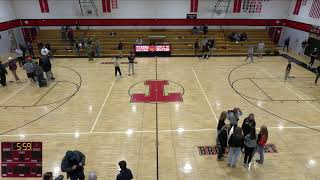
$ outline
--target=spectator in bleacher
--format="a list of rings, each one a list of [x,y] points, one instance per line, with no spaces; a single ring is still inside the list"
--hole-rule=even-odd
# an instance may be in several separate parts
[[[12,73],[16,81],[19,81],[20,80],[16,72],[17,68],[16,61],[11,57],[8,58],[8,63],[9,69]]]
[[[27,49],[26,48],[23,44],[21,44],[20,42],[19,47],[23,53],[23,58],[25,58]]]
[[[265,45],[263,41],[260,41],[258,44],[258,54],[260,58],[262,58],[264,49],[265,47]]]
[[[80,25],[78,21],[77,21],[75,25],[76,26],[76,30],[78,30],[79,32],[80,28]]]
[[[120,61],[121,57],[115,57],[111,59],[113,60],[112,61],[114,65],[115,69],[115,77],[116,75],[116,78],[119,71],[120,77],[122,76],[120,66]]]
[[[130,52],[129,56],[128,57],[128,64],[129,62],[128,66],[129,64],[128,69],[128,75],[131,76],[131,70],[134,76],[135,72],[134,74],[134,64],[135,56],[133,52]]]
[[[196,39],[196,40],[194,44],[194,55],[197,56],[198,51],[200,47],[199,39]]]
[[[208,44],[210,52],[210,56],[214,55],[213,54],[213,52],[215,48],[215,42],[214,37],[211,37],[208,41],[209,44]]]
[[[311,68],[313,65],[315,60],[318,56],[318,53],[317,48],[314,48],[314,49],[310,56],[311,58],[311,59],[308,65],[308,68]]]
[[[6,82],[6,78],[7,72],[5,67],[2,63],[2,61],[0,61],[0,82],[2,85],[3,86],[7,86]]]
[[[34,58],[33,46],[32,46],[31,42],[28,42],[27,44],[27,48],[30,56],[33,58]]]
[[[50,81],[56,79],[53,76],[52,69],[51,71],[52,67],[50,60],[48,56],[40,56],[39,63],[39,64],[42,68],[45,73],[47,81],[50,82]]]
[[[197,35],[199,33],[198,29],[199,28],[195,25],[192,30],[192,34],[195,35]]]
[[[316,75],[315,84],[317,84],[317,82],[320,76],[320,67],[319,65],[316,69]]]
[[[84,172],[85,160],[85,155],[79,151],[67,151],[61,163],[61,171],[67,173],[67,180],[70,177],[71,180],[84,180],[85,178]]]
[[[127,168],[127,163],[124,161],[120,161],[118,164],[121,170],[120,171],[118,175],[117,176],[116,180],[129,180],[133,179],[133,176],[131,170]]]
[[[96,57],[100,57],[101,55],[101,49],[100,42],[101,41],[97,40],[95,46]]]
[[[120,41],[117,46],[117,49],[119,54],[122,59],[123,55],[123,43]]]
[[[229,139],[228,142],[229,147],[228,160],[228,166],[233,167],[235,167],[238,159],[241,152],[241,147],[243,147],[244,139],[244,137],[242,133],[242,129],[239,127],[235,127],[234,131],[235,132],[231,134]]]
[[[288,61],[288,64],[285,71],[285,82],[289,76],[289,78],[290,78],[289,74],[290,75],[292,64],[291,66],[291,61]]]
[[[67,38],[66,34],[67,30],[66,32],[66,26],[61,26],[61,36],[62,40],[65,40],[65,42]]]
[[[41,55],[44,56],[49,56],[50,51],[48,51],[50,50],[45,47],[47,46],[43,46],[41,50]]]
[[[110,35],[111,36],[113,37],[117,35],[117,33],[115,32],[111,32]]]
[[[143,44],[143,40],[139,37],[140,38],[136,39],[135,44],[138,45],[142,45]]]
[[[251,59],[251,63],[253,63],[254,47],[252,46],[251,45],[248,49],[247,59],[246,57],[245,61],[246,61],[250,58]]]
[[[203,26],[203,33],[205,36],[208,32],[208,26],[204,25]]]
[[[241,35],[241,41],[245,41],[246,43],[247,39],[247,35],[244,31]]]
[[[71,26],[68,30],[68,37],[72,46],[73,43],[74,41],[74,31]]]
[[[289,52],[289,51],[290,37],[287,37],[284,42],[283,52],[285,49],[286,48],[287,48],[287,52]]]
[[[23,67],[27,74],[28,79],[29,78],[31,83],[36,83],[35,74],[34,63],[33,65],[32,58],[30,57],[28,57],[26,62]]]
[[[43,44],[39,39],[37,45],[39,53],[41,54],[41,49],[42,49],[44,45]]]
[[[15,50],[16,55],[19,63],[19,65],[21,68],[24,64],[25,59],[23,57],[23,51],[22,53],[21,48],[20,50],[18,46]]]
[[[240,42],[241,38],[240,40],[240,35],[241,34],[237,33],[235,34],[233,39],[234,39],[236,43]]]

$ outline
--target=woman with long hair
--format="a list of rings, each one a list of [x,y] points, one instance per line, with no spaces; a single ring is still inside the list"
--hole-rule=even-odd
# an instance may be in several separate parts
[[[219,132],[225,124],[225,120],[227,119],[227,113],[228,112],[224,111],[222,112],[221,113],[221,114],[219,118],[217,129],[217,135]]]
[[[254,154],[255,149],[257,145],[256,131],[255,128],[253,128],[251,127],[248,135],[245,136],[244,141],[245,148],[244,149],[245,154],[244,159],[244,163],[243,161],[244,166],[249,167],[250,164],[253,156]]]
[[[253,128],[251,127],[255,128],[256,126],[255,117],[254,119],[254,114],[252,113],[250,113],[249,116],[244,119],[242,126],[242,128],[244,136],[247,136],[245,135],[249,134],[250,128]]]
[[[268,139],[268,132],[267,127],[263,125],[262,127],[261,125],[260,131],[258,135],[257,144],[257,152],[259,153],[260,157],[260,159],[255,161],[261,164],[263,164],[264,160],[264,147]]]
[[[233,134],[230,137],[229,142],[228,140],[229,147],[228,162],[228,166],[235,167],[239,156],[241,151],[241,148],[243,145],[244,140],[243,139],[242,129],[240,127],[236,127]]]

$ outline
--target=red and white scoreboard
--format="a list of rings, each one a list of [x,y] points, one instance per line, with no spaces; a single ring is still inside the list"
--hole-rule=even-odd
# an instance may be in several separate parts
[[[171,54],[171,45],[169,44],[165,44],[161,45],[135,45],[135,54],[138,56],[170,56]]]
[[[1,142],[1,173],[2,177],[42,177],[42,142]]]

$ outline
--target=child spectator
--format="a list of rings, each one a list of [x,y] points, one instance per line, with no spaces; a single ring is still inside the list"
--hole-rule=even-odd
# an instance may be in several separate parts
[[[255,161],[261,164],[265,163],[264,162],[264,147],[268,139],[268,132],[267,127],[263,125],[262,127],[261,125],[260,131],[258,135],[257,144],[257,152],[259,153],[260,157],[260,159]]]
[[[256,123],[254,118],[254,114],[252,113],[250,113],[248,117],[245,118],[242,125],[242,129],[244,136],[248,135],[250,131],[251,128],[255,128],[256,127]]]
[[[256,132],[255,128],[250,128],[250,130],[249,134],[244,137],[244,151],[245,153],[243,165],[246,167],[249,167],[250,164],[253,156],[254,154],[255,149],[257,145],[257,141]]]

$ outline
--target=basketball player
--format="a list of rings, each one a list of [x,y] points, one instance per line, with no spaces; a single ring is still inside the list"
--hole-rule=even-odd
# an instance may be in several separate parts
[[[264,42],[260,41],[258,44],[258,53],[260,58],[262,58],[263,52],[265,46]]]
[[[254,50],[253,46],[250,46],[248,50],[247,58],[244,60],[246,61],[250,58],[251,59],[251,63],[253,63],[253,56]]]
[[[120,57],[114,57],[112,60],[114,64],[115,70],[115,77],[116,75],[116,78],[119,71],[120,77],[122,76],[120,66]]]
[[[288,61],[288,64],[286,68],[285,75],[285,82],[289,76],[290,79],[289,73],[290,75],[291,67],[291,61]]]
[[[320,76],[320,67],[319,65],[316,69],[316,73],[317,75],[315,81],[316,86],[317,84],[317,82]]]
[[[131,76],[131,70],[134,76],[135,73],[134,72],[134,66],[135,54],[134,56],[133,52],[130,52],[129,56],[128,57],[129,64],[127,65],[129,65],[128,68],[128,75]]]

